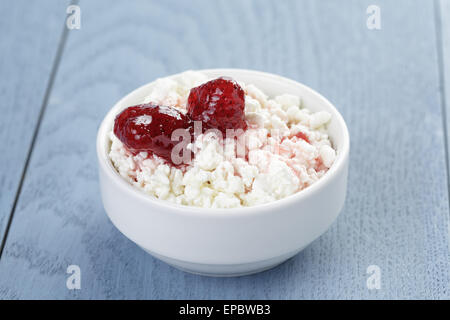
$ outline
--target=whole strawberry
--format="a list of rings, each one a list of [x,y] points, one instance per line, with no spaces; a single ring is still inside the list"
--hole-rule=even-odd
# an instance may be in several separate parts
[[[245,104],[245,95],[243,89],[234,80],[222,77],[205,83],[197,87],[191,89],[187,104],[188,114],[193,121],[201,121],[204,129],[218,129],[226,136],[226,129],[247,129],[244,110]]]
[[[173,147],[180,142],[172,140],[172,133],[178,129],[184,130],[190,135],[192,124],[189,118],[175,108],[148,103],[148,104],[139,105],[128,107],[116,116],[114,126],[114,133],[130,151],[134,154],[144,151],[159,156],[172,163],[173,163],[171,155]]]

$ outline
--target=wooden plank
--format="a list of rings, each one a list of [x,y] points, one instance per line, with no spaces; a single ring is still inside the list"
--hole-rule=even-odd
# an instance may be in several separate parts
[[[450,1],[439,0],[437,7],[441,10],[436,14],[440,14],[439,20],[440,28],[438,35],[442,39],[438,39],[440,46],[441,52],[441,84],[442,104],[445,109],[446,107],[447,144],[448,149],[449,151],[450,147],[449,130],[450,126],[450,104],[449,106],[450,100]],[[448,158],[447,161],[450,161]],[[449,166],[450,169],[450,163]]]
[[[418,1],[376,1],[381,8],[382,30],[367,30],[366,23],[368,2],[358,1],[189,1],[141,1],[112,4],[106,1],[82,1],[82,29],[70,33],[67,47],[36,145],[0,268],[0,287],[0,298],[158,298],[264,298],[287,299],[298,298],[449,298],[449,218],[442,118],[440,104],[433,3]],[[330,230],[296,257],[273,270],[252,276],[237,278],[207,278],[184,273],[152,258],[120,234],[106,218],[99,195],[96,170],[95,137],[99,123],[110,107],[127,92],[158,77],[186,70],[213,67],[235,67],[257,69],[287,76],[305,83],[320,91],[338,106],[349,126],[352,144],[348,197],[344,211]],[[66,269],[71,263],[80,266],[82,277],[81,290],[68,290]],[[370,264],[381,267],[381,290],[368,290],[366,269]]]
[[[0,43],[0,109],[1,113],[0,122],[0,243],[4,235],[17,191],[21,180],[23,170],[46,90],[60,39],[67,2],[51,1],[30,2],[21,0],[19,1],[1,1],[0,6],[0,28],[1,32]]]

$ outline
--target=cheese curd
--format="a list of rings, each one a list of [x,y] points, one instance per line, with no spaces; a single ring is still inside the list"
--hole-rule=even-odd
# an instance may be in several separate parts
[[[131,154],[111,130],[110,136],[111,144],[109,156],[118,173],[131,184],[154,197],[183,205],[213,208],[231,208],[257,205],[284,198],[302,190],[319,180],[332,165],[336,157],[336,153],[327,134],[326,126],[332,116],[324,111],[313,113],[302,104],[301,97],[285,94],[270,98],[255,85],[239,83],[245,91],[245,112],[248,129],[235,139],[224,139],[211,132],[200,134],[189,146],[195,156],[190,164],[182,167],[173,167],[157,156],[142,152],[136,155]],[[184,112],[190,89],[209,80],[203,73],[189,71],[182,74],[177,81],[165,78],[156,81],[143,103],[153,102],[157,104],[175,106]]]

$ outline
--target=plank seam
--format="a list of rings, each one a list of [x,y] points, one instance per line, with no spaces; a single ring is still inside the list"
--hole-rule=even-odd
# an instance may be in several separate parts
[[[441,13],[441,9],[439,0],[435,0],[434,4],[435,26],[437,51],[439,83],[440,101],[442,117],[444,136],[444,145],[446,166],[447,180],[448,201],[449,205],[449,215],[450,213],[450,169],[448,143],[449,143],[448,138],[447,115],[447,102],[445,90],[445,77],[444,70],[443,47],[442,28]],[[450,228],[449,233],[450,235]]]
[[[37,122],[34,129],[31,142],[28,150],[26,159],[24,164],[14,200],[3,237],[0,246],[0,260],[1,260],[7,239],[16,209],[18,201],[20,197],[23,185],[28,169],[30,161],[41,125],[48,103],[48,102],[58,70],[65,46],[68,34],[68,29],[66,26],[66,20],[64,19],[63,31],[60,37],[60,40],[57,49],[55,58],[53,62],[51,72],[40,109]],[[77,4],[79,0],[73,0],[70,4]]]

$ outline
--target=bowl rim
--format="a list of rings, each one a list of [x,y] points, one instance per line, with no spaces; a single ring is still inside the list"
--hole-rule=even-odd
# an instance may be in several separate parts
[[[326,185],[327,185],[336,174],[344,169],[347,164],[350,150],[350,139],[347,126],[342,116],[337,109],[329,100],[313,89],[301,83],[291,79],[271,73],[248,69],[230,68],[215,68],[211,69],[200,69],[191,71],[206,73],[219,73],[234,72],[245,73],[260,77],[267,77],[294,85],[302,87],[302,90],[308,91],[315,95],[331,108],[339,124],[343,131],[343,141],[341,150],[332,166],[320,179],[310,186],[300,191],[281,199],[262,204],[232,208],[208,208],[191,206],[178,204],[165,200],[159,199],[148,194],[132,185],[119,174],[112,164],[104,147],[104,141],[109,131],[106,129],[112,113],[121,102],[138,91],[154,83],[157,79],[147,83],[139,87],[127,94],[114,104],[114,106],[107,112],[100,125],[97,133],[96,146],[97,156],[99,164],[99,170],[103,170],[124,191],[152,205],[160,206],[177,211],[182,214],[201,216],[216,217],[221,217],[225,218],[238,216],[260,214],[267,211],[271,212],[293,204],[311,196],[318,192]],[[179,76],[182,72],[162,77],[163,78],[173,78]]]

